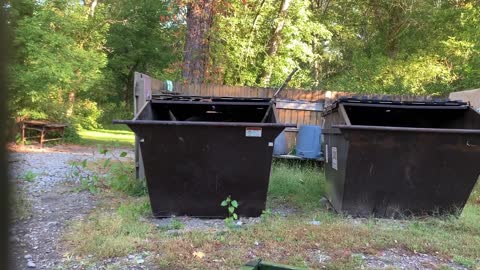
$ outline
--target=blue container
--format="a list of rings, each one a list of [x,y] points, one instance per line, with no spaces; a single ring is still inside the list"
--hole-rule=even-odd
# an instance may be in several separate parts
[[[317,159],[321,157],[321,126],[306,125],[302,125],[299,129],[297,137],[296,154],[298,156],[309,159]]]
[[[274,156],[280,155],[284,155],[288,154],[288,148],[285,132],[286,131],[282,131],[276,138],[274,142],[274,146],[273,153]]]

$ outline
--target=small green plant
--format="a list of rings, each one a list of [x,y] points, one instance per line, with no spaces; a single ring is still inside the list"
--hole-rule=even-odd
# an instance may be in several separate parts
[[[271,209],[265,209],[267,210],[263,210],[261,216],[260,216],[262,220],[262,221],[266,221],[270,219],[273,215],[274,217],[273,211],[272,213]]]
[[[75,161],[71,162],[71,167],[70,176],[78,179],[80,183],[78,190],[81,191],[88,191],[92,193],[97,193],[101,185],[104,185],[97,174],[87,171],[87,159],[80,161]]]
[[[80,183],[79,190],[87,190],[93,193],[97,193],[102,188],[110,188],[124,193],[130,196],[139,197],[145,195],[147,192],[145,181],[136,179],[134,177],[134,168],[128,164],[125,164],[120,158],[127,157],[127,152],[122,152],[118,155],[111,151],[106,147],[102,145],[98,145],[98,152],[106,158],[100,166],[103,170],[108,171],[104,174],[100,175],[87,169],[87,160],[73,162],[72,165],[71,175],[79,179]],[[114,147],[118,147],[119,145],[115,143]]]
[[[228,216],[225,220],[225,224],[229,227],[233,226],[233,222],[238,219],[238,215],[235,212],[238,207],[239,206],[237,201],[236,200],[232,200],[230,194],[226,199],[221,202],[221,206],[224,207],[226,207],[228,210]]]
[[[176,230],[180,230],[184,228],[186,226],[179,220],[174,218],[174,219],[171,220],[169,227],[172,229]]]
[[[31,171],[28,171],[23,175],[23,179],[28,182],[33,182],[38,175],[35,173]]]

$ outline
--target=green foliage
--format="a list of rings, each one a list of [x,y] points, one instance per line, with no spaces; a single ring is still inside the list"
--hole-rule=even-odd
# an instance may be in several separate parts
[[[31,171],[26,171],[28,172],[25,172],[22,178],[26,181],[29,182],[33,182],[37,176],[37,174]]]
[[[105,40],[104,36],[108,29],[108,25],[102,16],[89,17],[87,8],[78,1],[66,0],[48,1],[35,2],[31,15],[20,18],[16,21],[14,45],[17,49],[12,57],[12,65],[10,66],[11,86],[10,108],[15,116],[20,118],[43,119],[58,121],[69,122],[75,118],[92,117],[94,122],[98,116],[98,111],[93,108],[93,114],[89,114],[88,109],[92,110],[93,104],[77,103],[83,94],[88,96],[94,85],[102,76],[101,70],[106,64],[106,55],[102,49]],[[15,13],[18,6],[12,6],[10,12]],[[84,108],[78,116],[75,109]]]
[[[143,180],[136,179],[134,175],[134,168],[132,164],[124,163],[120,158],[124,157],[128,154],[126,152],[122,152],[117,156],[114,152],[110,151],[107,147],[100,145],[98,147],[98,152],[106,159],[99,165],[102,170],[107,172],[105,174],[101,175],[94,170],[88,167],[88,160],[77,161],[71,162],[71,167],[70,176],[78,179],[80,183],[79,190],[86,190],[92,193],[97,193],[103,188],[110,188],[130,196],[137,197],[143,196],[147,194],[147,189],[145,181]]]
[[[73,111],[76,113],[72,117],[72,121],[77,128],[92,129],[100,128],[101,127],[98,122],[103,112],[99,107],[98,109],[97,103],[87,99],[76,102]]]
[[[473,268],[477,265],[476,264],[475,260],[470,259],[462,256],[455,256],[453,259],[454,262],[459,264],[463,266],[468,268],[469,269],[475,269]]]
[[[141,217],[145,217],[149,215],[151,212],[150,204],[148,200],[149,199],[144,198],[143,200],[136,202],[126,203],[122,203],[117,210],[118,215],[125,219],[136,220],[137,220]]]
[[[325,195],[325,178],[320,168],[306,164],[303,166],[297,163],[279,162],[275,162],[272,167],[268,195],[270,199],[270,203],[276,204],[291,203],[299,208],[312,209],[318,208],[320,198]]]
[[[235,212],[239,205],[237,201],[231,199],[231,196],[228,196],[226,199],[221,202],[221,206],[227,208],[228,212],[228,216],[229,217],[225,218],[225,223],[228,227],[232,227],[234,226],[233,222],[238,219],[238,215]]]
[[[480,22],[480,6],[476,0],[449,1],[403,0],[382,0],[290,1],[285,13],[278,12],[283,1],[263,0],[215,1],[215,13],[208,38],[208,52],[206,81],[231,85],[279,86],[294,67],[301,68],[290,82],[289,86],[361,93],[390,94],[421,94],[446,95],[452,91],[480,87],[480,35],[478,29]],[[110,124],[112,119],[127,119],[132,117],[133,77],[135,70],[162,80],[181,81],[181,66],[186,29],[186,2],[145,0],[135,1],[100,1],[93,15],[86,1],[62,0],[10,0],[3,8],[7,11],[14,49],[10,61],[10,85],[9,108],[14,119],[47,119],[71,124],[71,141],[78,139],[75,130],[100,128],[100,124]],[[266,71],[271,72],[271,79],[267,81],[260,80]],[[268,53],[272,40],[276,41],[274,54]],[[282,26],[278,33],[275,29],[278,25]]]

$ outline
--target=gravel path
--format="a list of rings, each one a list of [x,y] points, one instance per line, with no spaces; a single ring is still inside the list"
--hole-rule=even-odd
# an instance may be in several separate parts
[[[16,269],[54,269],[60,267],[65,256],[57,247],[63,231],[66,225],[73,220],[81,218],[95,208],[95,198],[89,192],[78,192],[74,190],[77,185],[75,179],[68,177],[71,161],[87,159],[91,160],[100,157],[95,148],[72,146],[58,146],[49,148],[39,149],[34,147],[13,149],[9,158],[11,179],[16,183],[17,192],[22,191],[30,203],[29,217],[15,222],[11,229],[11,241],[14,247],[12,257]],[[24,180],[30,177],[30,181]]]

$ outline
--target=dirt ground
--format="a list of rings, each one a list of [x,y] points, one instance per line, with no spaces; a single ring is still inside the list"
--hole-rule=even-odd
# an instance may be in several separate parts
[[[66,227],[73,221],[84,217],[96,207],[96,200],[95,196],[85,191],[80,192],[75,188],[79,185],[69,175],[71,161],[84,159],[93,160],[100,157],[96,149],[92,147],[68,146],[61,146],[49,147],[42,149],[31,147],[11,147],[10,161],[10,173],[12,181],[17,185],[17,197],[22,191],[29,202],[30,208],[26,218],[15,221],[11,229],[11,242],[14,247],[12,253],[13,264],[18,269],[107,269],[109,264],[115,264],[117,269],[157,269],[154,265],[143,264],[148,258],[149,254],[132,254],[124,258],[114,258],[87,266],[77,265],[68,250],[62,250],[58,244]],[[365,263],[365,269],[438,269],[437,265],[448,265],[449,269],[468,269],[459,265],[431,255],[407,252],[400,249],[389,249],[375,255],[355,254],[361,257]],[[222,229],[223,220],[209,220],[205,221],[183,217],[179,218],[185,226],[182,230]],[[150,221],[160,226],[171,223],[169,219]],[[314,255],[321,261],[326,261],[330,259],[328,255],[320,253]],[[127,159],[133,157],[133,149],[127,149],[128,153]],[[254,219],[246,219],[244,226],[257,221]]]

